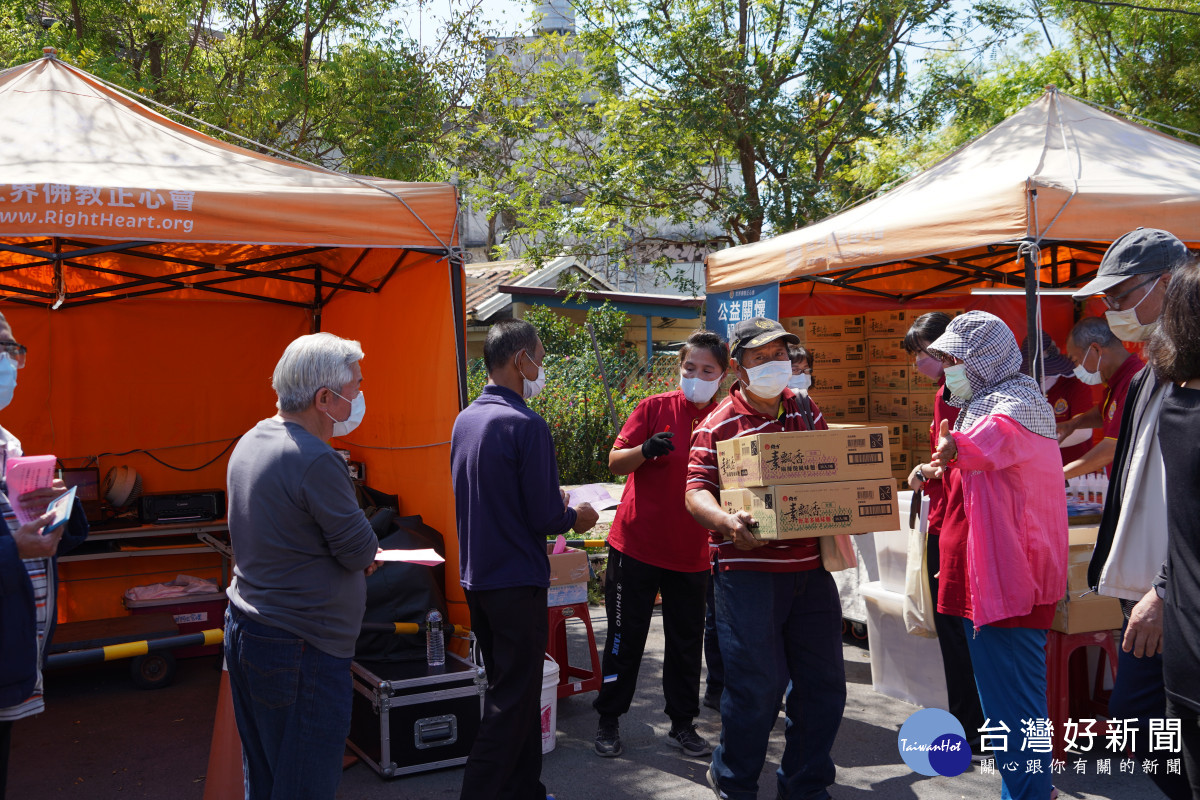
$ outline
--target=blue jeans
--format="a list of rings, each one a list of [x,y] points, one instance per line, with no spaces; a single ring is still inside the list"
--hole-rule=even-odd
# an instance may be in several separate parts
[[[963,619],[983,713],[990,729],[996,729],[1002,721],[1010,729],[1006,734],[984,733],[984,747],[1004,740],[1007,750],[995,753],[996,766],[1002,777],[1001,797],[1005,800],[1047,800],[1052,790],[1050,767],[1051,753],[1022,750],[1025,739],[1023,721],[1048,718],[1045,650],[1047,633],[1044,629],[983,627],[976,633],[971,620]],[[1029,773],[1029,761],[1041,761],[1041,772]]]
[[[828,572],[820,568],[803,572],[781,573],[724,570],[715,576],[716,621],[725,671],[725,686],[721,701],[722,732],[719,746],[714,750],[712,767],[722,791],[735,800],[752,800],[757,797],[758,778],[764,765],[770,733],[778,716],[780,689],[789,679],[792,683],[786,699],[785,748],[777,774],[779,796],[785,800],[816,800],[830,797],[826,788],[836,780],[831,751],[844,712],[846,689],[841,637],[841,606],[834,581]]]
[[[330,656],[290,633],[256,621],[229,604],[225,624],[225,653],[237,726],[242,743],[246,800],[333,799],[341,776],[345,741],[350,729],[352,692],[351,659]]]

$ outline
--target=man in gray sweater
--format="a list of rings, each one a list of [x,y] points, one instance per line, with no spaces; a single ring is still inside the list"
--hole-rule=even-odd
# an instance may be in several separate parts
[[[243,746],[246,798],[333,798],[340,779],[344,742],[350,728],[352,685],[350,666],[365,607],[365,575],[372,571],[379,543],[358,503],[344,461],[326,442],[332,435],[347,435],[364,415],[360,344],[326,333],[298,337],[286,349],[272,376],[279,414],[261,421],[244,435],[232,453],[228,465],[229,527],[235,558],[225,630],[225,651],[237,725]]]

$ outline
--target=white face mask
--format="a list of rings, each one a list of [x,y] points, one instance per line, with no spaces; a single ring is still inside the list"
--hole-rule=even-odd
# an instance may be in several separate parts
[[[1142,323],[1136,313],[1136,309],[1154,290],[1162,278],[1157,278],[1153,283],[1150,288],[1133,307],[1119,311],[1109,310],[1104,313],[1111,332],[1124,342],[1139,342],[1148,340],[1157,324],[1157,320],[1147,323]]]
[[[544,368],[540,365],[536,364],[528,353],[523,351],[523,353],[538,369],[538,375],[536,379],[532,381],[526,378],[523,371],[521,373],[523,381],[523,387],[522,396],[524,400],[529,400],[537,396],[544,388],[546,380],[546,376]]]
[[[6,408],[11,403],[17,383],[17,364],[6,354],[0,354],[0,409]]]
[[[348,435],[360,425],[365,415],[365,397],[362,391],[352,400],[348,400],[351,405],[351,411],[346,420],[338,421],[326,412],[327,416],[334,422],[333,431],[333,437],[342,437]],[[344,396],[331,389],[339,398],[346,400]]]
[[[697,377],[680,377],[680,387],[688,401],[702,405],[708,403],[717,392],[722,379],[707,380]]]
[[[788,387],[795,391],[806,391],[812,386],[812,376],[806,373],[794,375],[789,379]]]
[[[1102,381],[1102,377],[1099,369],[1102,358],[1097,361],[1096,371],[1088,370],[1085,365],[1087,362],[1087,353],[1079,365],[1074,367],[1074,374],[1076,378],[1086,385],[1099,385]]]
[[[964,400],[970,400],[973,394],[973,390],[970,384],[969,379],[966,373],[965,364],[949,366],[944,368],[945,382],[951,393]]]
[[[790,361],[780,360],[765,363],[755,367],[745,368],[748,378],[747,389],[753,394],[761,398],[772,399],[779,396],[792,377]]]

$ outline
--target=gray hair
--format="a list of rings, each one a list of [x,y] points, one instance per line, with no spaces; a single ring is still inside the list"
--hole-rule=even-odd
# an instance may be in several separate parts
[[[1084,317],[1071,329],[1070,338],[1079,349],[1084,350],[1094,343],[1103,348],[1108,348],[1121,342],[1112,332],[1105,317]]]
[[[325,387],[337,391],[353,379],[352,366],[365,356],[359,342],[323,332],[299,337],[288,345],[275,368],[272,379],[272,385],[278,397],[277,408],[282,412],[300,412],[312,406],[316,392]]]

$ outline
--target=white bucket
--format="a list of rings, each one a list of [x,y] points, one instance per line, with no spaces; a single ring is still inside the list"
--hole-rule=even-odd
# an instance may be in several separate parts
[[[559,665],[547,654],[543,666],[543,675],[540,711],[542,747],[541,754],[546,754],[554,750],[556,742],[557,708],[557,689],[560,671]]]

